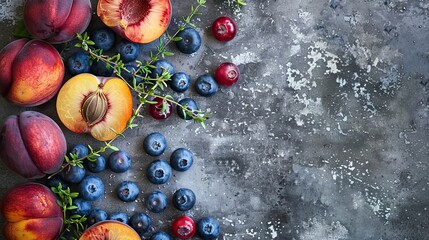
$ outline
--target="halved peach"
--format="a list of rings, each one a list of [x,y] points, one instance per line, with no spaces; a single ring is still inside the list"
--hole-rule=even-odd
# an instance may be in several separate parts
[[[118,221],[110,220],[104,220],[89,227],[81,236],[78,240],[92,240],[96,239],[115,240],[139,240],[141,239],[138,233],[132,228],[130,226]]]
[[[112,139],[125,129],[132,114],[133,108],[132,94],[127,84],[122,80],[116,77],[101,77],[86,73],[75,75],[63,85],[58,94],[56,105],[57,113],[62,123],[70,130],[77,133],[84,133],[88,132],[96,139],[102,141],[107,141]]]
[[[166,30],[171,20],[172,10],[170,0],[99,0],[97,7],[97,14],[102,21],[123,37],[131,41],[141,43],[149,43],[159,38]]]

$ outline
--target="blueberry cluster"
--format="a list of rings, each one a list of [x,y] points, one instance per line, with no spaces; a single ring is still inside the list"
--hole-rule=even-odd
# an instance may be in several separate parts
[[[50,187],[58,187],[60,182],[64,188],[71,186],[75,186],[79,193],[79,197],[73,200],[73,204],[77,207],[71,210],[71,214],[86,215],[88,226],[104,220],[115,220],[127,224],[140,234],[145,234],[149,229],[151,225],[151,219],[149,215],[143,212],[135,212],[131,215],[121,211],[115,212],[108,214],[105,210],[92,206],[94,201],[101,199],[104,195],[105,191],[105,186],[103,180],[95,174],[108,169],[115,173],[123,173],[129,170],[132,165],[132,158],[128,152],[121,150],[114,151],[106,158],[100,155],[96,157],[94,161],[84,160],[84,168],[77,166],[69,166],[59,175],[49,179],[46,184]],[[147,166],[146,173],[146,177],[150,183],[158,185],[167,183],[173,175],[173,171],[184,172],[190,169],[194,162],[194,155],[189,149],[181,147],[176,149],[171,153],[169,161],[159,158],[154,160]],[[172,229],[192,226],[188,234],[193,231],[199,235],[202,239],[215,239],[219,234],[219,224],[216,219],[209,217],[204,217],[196,224],[182,225],[190,221],[182,221],[178,219]],[[143,141],[143,148],[144,152],[153,157],[158,157],[162,155],[167,148],[167,141],[164,135],[159,132],[154,132],[147,135]],[[180,211],[187,211],[192,209],[196,202],[196,194],[189,188],[180,188],[174,191],[171,197],[171,201],[174,208]],[[137,200],[141,192],[137,182],[126,180],[119,183],[116,187],[116,195],[118,199],[124,202],[133,202]],[[145,198],[145,205],[148,210],[153,213],[161,213],[168,207],[169,199],[166,194],[158,190],[149,193]],[[82,144],[76,144],[69,153],[78,158],[84,158],[90,153],[88,147]],[[151,239],[172,239],[169,234],[163,231],[153,233]]]
[[[105,189],[103,181],[95,174],[103,171],[108,168],[115,173],[125,173],[132,167],[132,160],[130,154],[122,150],[111,152],[107,159],[102,156],[97,156],[94,161],[85,161],[84,168],[77,166],[69,166],[57,177],[49,179],[48,185],[57,187],[59,182],[66,188],[69,184],[76,185],[80,196],[73,202],[77,209],[72,209],[72,214],[86,215],[88,226],[107,219],[122,222],[128,224],[140,234],[147,233],[151,225],[151,219],[149,215],[143,212],[136,212],[130,216],[125,212],[114,212],[109,214],[102,209],[92,207],[92,202],[103,197]],[[159,157],[167,150],[167,142],[162,133],[155,132],[147,135],[143,142],[143,149],[149,156],[157,158],[147,166],[145,174],[149,182],[156,185],[166,184],[172,177],[173,171],[184,172],[190,169],[194,161],[193,153],[189,149],[183,148],[178,148],[173,151],[168,161]],[[105,52],[109,51],[120,55],[126,71],[121,71],[121,77],[132,86],[137,85],[144,80],[135,73],[139,70],[137,66],[141,45],[118,37],[110,28],[103,27],[95,30],[91,33],[91,38],[94,42],[95,48]],[[227,62],[219,65],[213,74],[205,73],[197,77],[193,85],[196,93],[203,97],[212,97],[219,91],[220,86],[230,86],[236,83],[240,76],[239,68],[233,63]],[[182,239],[189,238],[196,234],[203,239],[215,239],[219,236],[220,228],[219,222],[214,218],[209,216],[201,218],[196,224],[190,217],[182,216],[173,221],[172,227],[174,236]],[[95,75],[109,77],[113,75],[113,68],[109,66],[102,60],[92,60],[88,53],[81,51],[77,51],[68,58],[66,64],[69,74],[74,75],[85,73],[91,73]],[[191,87],[191,78],[189,74],[180,71],[176,72],[172,63],[165,59],[161,59],[151,63],[152,67],[148,77],[152,79],[156,79],[168,73],[170,77],[168,84],[172,91],[179,93],[184,93]],[[177,49],[184,54],[194,54],[201,48],[202,39],[198,31],[191,27],[187,27],[180,31],[175,38],[174,42]],[[212,27],[214,39],[224,42],[232,40],[236,33],[236,27],[232,19],[223,17],[215,20]],[[180,211],[187,211],[193,208],[196,202],[196,195],[190,188],[178,188],[171,197],[174,208]],[[116,191],[117,198],[124,202],[133,202],[137,200],[141,192],[137,182],[127,180],[117,184]],[[153,191],[146,196],[145,200],[146,208],[153,213],[162,213],[168,206],[169,200],[167,195],[161,191]],[[156,119],[167,119],[173,111],[173,104],[165,98],[155,98],[149,106],[149,114]],[[190,97],[185,97],[177,101],[176,111],[179,117],[186,120],[193,119],[192,114],[200,110],[196,101]],[[70,151],[80,159],[90,154],[87,146],[78,144]],[[154,240],[173,239],[170,235],[163,231],[153,233],[150,239]],[[182,109],[183,105],[187,110]]]
[[[108,51],[120,55],[126,71],[121,71],[121,76],[132,86],[137,85],[144,80],[141,77],[142,73],[134,74],[139,71],[136,61],[139,55],[141,46],[139,44],[125,40],[117,36],[110,28],[103,27],[93,31],[91,35],[96,48],[102,50],[103,52]],[[214,95],[218,92],[220,86],[230,86],[237,82],[240,75],[238,67],[232,63],[227,62],[219,65],[214,74],[205,73],[197,77],[194,84],[195,91],[201,96],[206,97],[210,97]],[[87,52],[81,51],[76,51],[67,60],[66,65],[69,73],[72,75],[83,73],[91,73],[95,75],[108,77],[113,75],[114,69],[101,60],[92,60]],[[172,76],[168,80],[168,84],[173,91],[179,93],[183,93],[189,89],[191,85],[191,78],[189,74],[181,71],[175,71],[173,64],[169,61],[165,59],[160,59],[151,63],[152,67],[148,76],[148,78],[155,79],[167,72]],[[198,31],[191,27],[187,27],[178,33],[176,38],[175,45],[178,50],[185,54],[192,54],[197,52],[200,48],[202,44],[202,39]],[[173,106],[171,102],[161,98],[153,99],[154,104],[149,105],[149,112],[152,117],[159,120],[166,119],[173,113]],[[179,117],[188,120],[192,119],[192,113],[199,111],[199,106],[193,98],[185,97],[177,101],[180,105],[176,106],[176,110]],[[181,106],[185,106],[186,110],[184,111]]]

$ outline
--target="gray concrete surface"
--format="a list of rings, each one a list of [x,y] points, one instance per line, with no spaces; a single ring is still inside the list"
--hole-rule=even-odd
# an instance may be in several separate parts
[[[238,84],[229,88],[223,88],[212,98],[199,97],[193,89],[174,97],[193,96],[202,108],[213,114],[204,128],[189,121],[183,121],[175,115],[163,122],[155,121],[145,112],[139,128],[126,133],[126,138],[116,142],[117,146],[133,154],[133,170],[123,174],[117,174],[107,171],[100,175],[106,182],[106,198],[93,204],[111,211],[147,211],[143,204],[145,194],[155,189],[160,189],[170,196],[178,187],[190,187],[197,194],[197,204],[190,212],[182,213],[170,206],[164,214],[149,214],[153,219],[153,230],[168,230],[172,219],[183,214],[197,219],[209,214],[220,220],[222,232],[220,239],[266,239],[333,240],[354,239],[358,240],[429,239],[428,162],[428,120],[429,63],[428,24],[429,2],[422,0],[381,0],[377,1],[325,0],[303,0],[299,1],[277,0],[251,1],[238,12],[227,6],[227,1],[211,1],[194,21],[205,42],[199,52],[191,56],[177,55],[170,58],[177,70],[188,72],[193,79],[203,73],[212,73],[217,65],[225,61],[232,61],[239,66],[242,76]],[[175,148],[185,146],[192,150],[197,158],[195,164],[188,172],[176,173],[169,183],[160,187],[151,185],[144,176],[145,166],[153,159],[142,151],[142,139],[155,130],[165,134],[169,144],[168,151],[161,157],[167,159]],[[23,1],[0,0],[0,46],[4,45],[13,39],[11,32],[19,18]],[[215,41],[210,33],[211,22],[220,15],[231,15],[238,23],[239,31],[234,41],[224,44]],[[116,185],[123,179],[136,179],[143,192],[135,203],[125,204],[116,199],[113,192]],[[194,1],[173,1],[174,17],[169,29],[173,31]],[[26,181],[2,167],[0,194],[16,183]],[[70,146],[80,143],[102,146],[87,136],[77,135],[65,130]],[[1,111],[0,120],[24,110],[0,99]],[[42,111],[57,120],[53,101],[32,110]]]

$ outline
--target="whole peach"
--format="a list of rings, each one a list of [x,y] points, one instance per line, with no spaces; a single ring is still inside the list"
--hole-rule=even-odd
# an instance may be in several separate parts
[[[4,235],[7,240],[11,239],[16,240],[22,239],[31,240],[38,240],[42,239],[47,240],[53,240],[60,234],[63,223],[63,214],[61,209],[56,202],[56,198],[50,189],[43,185],[38,183],[25,183],[16,186],[8,190],[2,199],[1,208],[1,213],[6,223],[5,224],[3,230]]]
[[[91,20],[91,14],[92,8],[90,0],[27,0],[24,6],[24,22],[28,31],[32,36],[33,38],[46,40],[51,43],[63,43],[71,40],[76,37],[76,33],[82,33],[88,26]]]
[[[25,111],[20,114],[7,117],[0,131],[0,156],[2,160],[9,168],[23,177],[31,179],[40,178],[48,174],[54,173],[60,168],[67,150],[67,146],[65,137],[59,126],[49,117],[41,113],[33,111]]]
[[[63,61],[57,50],[50,44],[41,40],[32,40],[20,39],[12,42],[5,46],[0,52],[0,93],[13,103],[22,106],[36,106],[45,103],[55,96],[63,82],[65,70]]]

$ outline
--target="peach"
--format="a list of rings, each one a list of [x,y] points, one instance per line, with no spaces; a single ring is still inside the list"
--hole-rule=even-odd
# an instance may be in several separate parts
[[[123,37],[131,41],[141,43],[149,43],[159,38],[166,30],[171,20],[172,10],[170,0],[99,0],[97,7],[97,14],[102,21]]]
[[[61,208],[57,205],[55,196],[50,189],[43,185],[38,183],[25,183],[16,186],[8,190],[3,197],[1,205],[1,213],[5,222],[3,229],[3,232],[6,239],[16,239],[37,240],[41,239],[48,240],[54,240],[60,234],[63,224],[63,214]]]
[[[56,105],[57,113],[62,123],[70,130],[76,133],[84,133],[88,132],[96,139],[102,141],[107,141],[112,139],[125,130],[128,122],[132,115],[133,107],[132,94],[127,84],[122,80],[116,77],[101,77],[86,73],[82,73],[75,76],[70,79],[63,85],[58,94]]]
[[[90,0],[27,0],[24,6],[24,22],[27,29],[33,38],[46,40],[51,43],[62,43],[67,42],[76,37],[77,33],[81,33],[86,30],[91,20],[92,6]]]
[[[86,230],[81,236],[78,240],[92,240],[96,239],[115,240],[139,240],[141,239],[138,233],[132,228],[130,226],[118,221],[110,220],[104,220],[93,225]]]
[[[49,117],[41,113],[33,111],[25,111],[17,115],[10,115],[5,121],[0,132],[0,156],[6,166],[23,177],[31,179],[40,178],[48,174],[54,173],[60,168],[67,150],[67,146],[65,137],[59,126]]]
[[[6,99],[15,104],[22,106],[35,106],[43,104],[53,98],[62,85],[65,71],[63,60],[58,52],[53,46],[46,42],[41,40],[30,40],[20,39],[12,42],[5,46],[0,52],[0,85],[1,93]]]

